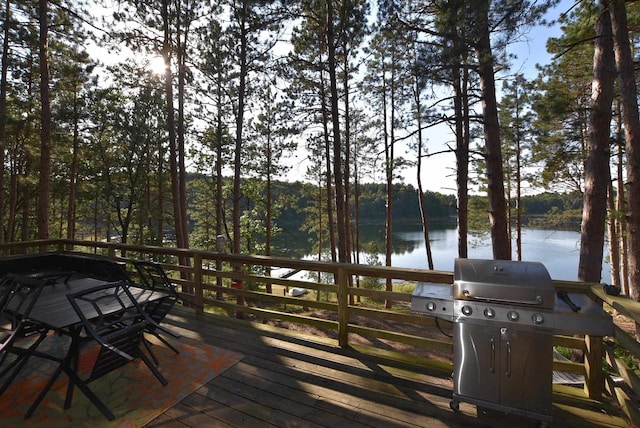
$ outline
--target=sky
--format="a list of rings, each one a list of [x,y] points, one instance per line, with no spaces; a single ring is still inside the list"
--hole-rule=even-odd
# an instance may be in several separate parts
[[[538,26],[530,29],[522,40],[512,45],[509,50],[517,56],[512,65],[512,72],[517,71],[525,75],[529,80],[537,77],[536,64],[547,65],[552,59],[545,49],[548,38],[561,36],[559,25],[551,28],[544,26]],[[456,194],[455,173],[455,156],[453,152],[438,154],[423,159],[422,168],[422,185],[425,190],[447,194]],[[439,153],[447,150],[447,145],[455,148],[455,139],[448,126],[442,125],[425,132],[426,144],[429,153]],[[287,176],[289,180],[301,180],[305,175],[307,164],[303,150],[299,150],[291,162],[292,167]],[[553,20],[569,9],[574,4],[574,0],[562,0],[559,5],[549,11],[546,16],[547,21]],[[417,187],[417,180],[415,167],[403,171],[403,182]],[[384,181],[383,171],[375,181],[380,182]],[[501,82],[496,84],[501,87]]]
[[[529,31],[526,38],[512,45],[509,50],[517,56],[512,65],[512,70],[521,72],[528,79],[534,79],[537,75],[536,64],[544,65],[551,62],[551,55],[546,52],[546,43],[549,38],[561,36],[560,26],[549,27],[545,26],[536,26]],[[423,162],[423,174],[422,179],[425,190],[447,194],[456,194],[455,173],[455,157],[453,153],[448,153],[427,158]],[[454,136],[446,130],[442,129],[437,132],[427,134],[429,151],[438,152],[446,149],[446,142],[454,147]],[[545,17],[549,21],[554,20],[573,5],[574,0],[562,0],[557,7],[550,10]],[[406,182],[416,185],[417,181],[414,177],[415,171],[408,171],[406,175]]]
[[[522,40],[511,45],[509,51],[518,57],[512,63],[512,72],[517,71],[522,73],[531,80],[537,76],[536,64],[548,64],[552,58],[546,51],[546,42],[549,37],[558,37],[561,33],[559,27],[538,26],[530,29]],[[423,158],[422,169],[422,183],[425,190],[447,194],[456,194],[455,175],[455,156],[452,151]],[[455,138],[447,125],[441,125],[425,132],[424,136],[428,153],[438,153],[448,150],[447,146],[455,147]],[[304,147],[304,136],[299,143],[301,147],[289,160],[290,169],[284,178],[290,181],[304,181],[308,164]],[[559,5],[549,11],[546,16],[546,20],[553,20],[566,11],[574,4],[574,0],[561,0]],[[417,187],[416,168],[411,166],[402,172],[403,182]],[[91,45],[88,50],[93,54],[108,63],[119,58]],[[377,182],[384,182],[384,172],[381,170],[378,176],[373,178]],[[397,148],[397,156],[405,156],[406,148],[401,147]],[[112,9],[107,8],[99,11],[95,10],[96,14],[106,13]],[[413,159],[414,155],[408,154],[406,158]],[[498,88],[502,84],[497,82]]]

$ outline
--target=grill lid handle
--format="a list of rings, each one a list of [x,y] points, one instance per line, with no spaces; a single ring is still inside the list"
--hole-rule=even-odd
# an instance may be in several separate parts
[[[492,297],[487,297],[475,295],[471,295],[470,290],[464,290],[463,293],[466,297],[477,300],[491,302],[508,303],[512,304],[531,305],[541,305],[543,302],[543,298],[540,296],[536,296],[534,300],[525,300],[507,299],[503,299]]]
[[[573,312],[579,312],[581,309],[581,307],[576,305],[571,299],[567,292],[568,291],[557,291],[557,296],[569,306]]]

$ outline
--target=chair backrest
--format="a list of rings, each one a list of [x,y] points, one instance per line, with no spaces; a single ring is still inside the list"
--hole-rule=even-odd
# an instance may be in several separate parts
[[[169,279],[161,265],[159,263],[150,261],[134,261],[133,264],[140,276],[141,281],[144,287],[154,290],[166,292],[177,295],[174,284]]]
[[[45,283],[42,281],[28,277],[24,277],[17,275],[10,274],[3,276],[0,286],[0,297],[3,301],[0,310],[0,316],[4,328],[2,344],[4,345],[13,341],[14,337],[20,337],[24,332],[25,326],[28,322],[29,315],[39,296]]]
[[[159,324],[163,321],[166,316],[178,300],[178,295],[174,284],[170,281],[161,265],[159,263],[148,261],[134,261],[134,265],[139,274],[144,286],[152,290],[168,293],[167,297],[147,303],[143,308],[145,312],[152,320]]]
[[[96,340],[100,348],[87,382],[102,376],[126,364],[139,356],[144,330],[147,325],[147,320],[141,308],[129,290],[126,281],[112,282],[68,295],[69,301],[81,320],[85,331]]]
[[[0,311],[3,311],[5,304],[13,291],[15,287],[16,282],[12,275],[4,275],[0,280]]]

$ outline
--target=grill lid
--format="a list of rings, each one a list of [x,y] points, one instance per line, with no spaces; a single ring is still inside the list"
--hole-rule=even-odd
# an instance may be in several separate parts
[[[453,299],[485,301],[501,304],[524,306],[533,306],[545,309],[553,309],[555,301],[555,290],[549,274],[545,267],[541,263],[533,262],[494,260],[466,259],[455,259],[454,270]]]

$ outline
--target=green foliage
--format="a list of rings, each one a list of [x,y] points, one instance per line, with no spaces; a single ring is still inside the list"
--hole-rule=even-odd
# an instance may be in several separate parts
[[[373,266],[378,266],[382,265],[378,257],[380,251],[375,241],[371,241],[363,246],[363,251],[365,254],[365,264]],[[368,277],[362,277],[359,282],[361,287],[366,289],[379,290],[383,289],[384,285],[384,281],[380,278]]]

